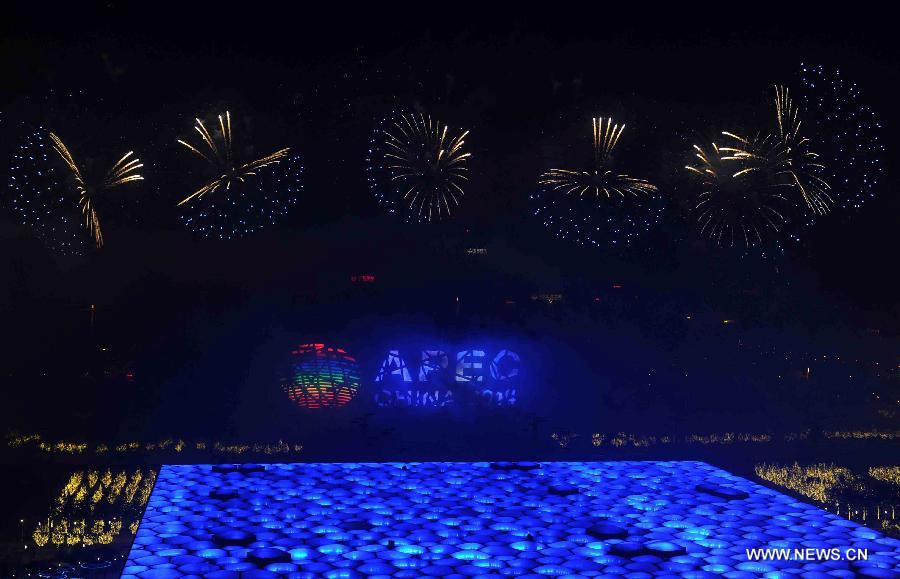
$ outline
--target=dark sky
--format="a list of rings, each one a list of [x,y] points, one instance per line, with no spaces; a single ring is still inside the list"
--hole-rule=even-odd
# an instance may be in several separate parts
[[[357,11],[349,5],[321,13],[298,5],[194,8],[111,2],[59,9],[20,3],[0,23],[0,111],[4,112],[3,154],[16,139],[18,123],[62,126],[87,151],[134,147],[153,170],[128,218],[110,218],[109,246],[120,239],[107,261],[59,265],[15,225],[5,202],[0,217],[1,273],[29,288],[52,283],[58,270],[88,294],[118,278],[139,279],[141,269],[155,268],[181,280],[229,277],[237,288],[264,279],[284,281],[268,272],[271,262],[292,254],[284,246],[307,241],[311,231],[335,231],[359,220],[382,219],[365,186],[362,164],[373,118],[397,105],[419,106],[472,131],[473,179],[470,202],[459,212],[462,225],[515,238],[529,218],[526,195],[568,122],[603,110],[627,120],[640,144],[633,147],[634,164],[663,183],[679,166],[691,134],[757,117],[774,83],[795,81],[800,61],[839,66],[856,80],[883,120],[888,178],[876,199],[858,212],[830,217],[777,270],[781,280],[815,291],[831,303],[860,311],[863,324],[896,325],[898,284],[895,278],[899,203],[896,194],[897,89],[900,83],[896,37],[887,20],[843,11],[829,21],[815,10],[767,11],[763,6],[749,5],[756,15],[730,14],[732,6],[707,7],[722,14],[657,12],[648,6],[640,15],[566,8],[553,13],[493,12],[481,6],[446,4],[429,14],[423,7]],[[190,127],[193,116],[226,107],[247,119],[258,142],[289,143],[304,152],[309,197],[285,225],[260,240],[222,251],[199,247],[181,230],[170,209],[183,187],[172,143]],[[617,271],[632,271],[646,287],[657,283],[652,273],[664,262],[667,280],[661,287],[691,288],[679,276],[700,282],[697,291],[734,275],[752,285],[754,269],[713,256],[677,224],[668,226],[641,258],[609,257]],[[520,242],[522,251],[579,272],[586,254],[534,239]],[[588,256],[588,269],[603,269],[606,256]],[[120,282],[105,296],[111,301],[130,283]],[[228,268],[237,254],[250,267]],[[722,272],[710,273],[708,263],[722,263]],[[199,255],[221,254],[198,265]],[[370,244],[360,233],[356,247]]]

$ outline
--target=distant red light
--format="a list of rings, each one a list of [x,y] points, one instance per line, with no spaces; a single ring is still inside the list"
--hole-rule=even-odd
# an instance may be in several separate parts
[[[621,284],[615,283],[613,285],[612,283],[612,288],[615,289],[621,289],[623,286]]]
[[[351,282],[356,283],[374,283],[376,280],[376,276],[369,274],[361,274],[357,275],[351,275]]]

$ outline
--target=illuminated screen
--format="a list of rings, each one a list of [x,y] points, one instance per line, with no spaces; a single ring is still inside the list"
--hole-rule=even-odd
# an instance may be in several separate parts
[[[342,407],[349,403],[358,393],[360,385],[360,374],[356,359],[341,348],[329,347],[322,343],[310,343],[300,345],[291,351],[291,370],[288,377],[283,380],[283,388],[289,399],[300,407],[311,409]]]
[[[404,351],[389,348],[374,377],[376,388],[374,400],[378,407],[433,407],[440,408],[461,403],[472,403],[491,406],[516,406],[517,400],[521,358],[516,352],[508,349],[501,349],[495,352],[477,348],[448,351],[440,349],[429,349]]]

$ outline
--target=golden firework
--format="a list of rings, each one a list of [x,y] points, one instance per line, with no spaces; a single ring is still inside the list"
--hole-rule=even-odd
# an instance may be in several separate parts
[[[179,138],[177,142],[208,163],[216,168],[220,175],[203,186],[176,205],[180,206],[196,198],[198,199],[224,186],[227,191],[235,181],[244,182],[246,178],[255,175],[258,169],[269,165],[276,164],[288,155],[290,148],[284,148],[271,154],[249,162],[241,163],[234,157],[230,112],[226,111],[224,118],[221,114],[217,116],[220,130],[219,135],[212,135],[201,120],[196,117],[194,129],[199,134],[206,152]]]
[[[53,144],[54,149],[67,165],[74,180],[75,189],[79,196],[78,204],[83,216],[85,225],[94,238],[97,249],[103,246],[103,238],[94,200],[94,196],[100,192],[108,190],[133,181],[143,180],[143,176],[135,172],[144,166],[138,158],[132,158],[133,150],[127,153],[117,161],[107,173],[103,181],[96,187],[90,187],[83,176],[82,171],[69,150],[60,138],[50,131],[49,136]]]
[[[591,191],[598,197],[604,195],[608,198],[618,195],[623,198],[629,196],[638,197],[648,195],[657,191],[657,187],[645,180],[618,173],[611,169],[610,157],[624,130],[625,125],[614,124],[613,119],[592,118],[594,165],[589,171],[576,171],[565,169],[552,169],[542,174],[538,183],[553,191],[561,191],[565,194],[577,194],[581,196]]]
[[[430,115],[403,112],[396,115],[383,131],[382,152],[390,186],[416,219],[430,221],[451,213],[451,206],[458,205],[460,197],[465,194],[462,186],[468,179],[467,162],[471,154],[465,151],[465,139],[469,131],[455,132],[440,121],[432,119]]]
[[[701,181],[701,191],[693,208],[698,215],[701,232],[720,243],[728,240],[732,246],[741,237],[746,246],[762,245],[765,239],[779,233],[791,217],[798,217],[804,206],[817,216],[827,212],[832,202],[829,192],[830,187],[819,175],[824,167],[819,163],[817,154],[812,151],[810,140],[802,136],[800,115],[791,98],[787,88],[775,86],[776,131],[749,138],[733,132],[722,131],[723,143],[705,147],[693,145],[696,163],[684,167]]]
[[[721,146],[714,142],[707,147],[693,145],[696,163],[684,168],[699,178],[702,187],[693,209],[697,214],[701,233],[721,244],[725,240],[733,246],[736,238],[742,238],[746,247],[764,244],[764,239],[780,232],[786,220],[785,208],[790,202],[779,189],[771,187],[763,177],[760,168],[765,155],[760,152],[766,149],[767,137],[751,139],[727,131],[722,133],[731,146]]]
[[[830,185],[817,174],[825,168],[819,161],[819,155],[810,150],[811,142],[800,134],[801,121],[799,117],[799,110],[794,106],[787,87],[775,86],[776,113],[779,133],[779,141],[773,155],[773,160],[776,176],[783,180],[785,186],[794,187],[798,190],[810,210],[819,215],[827,213],[833,201],[829,194]]]
[[[775,111],[777,132],[752,141],[726,131],[722,134],[735,140],[735,146],[721,149],[730,154],[731,159],[744,162],[743,172],[766,171],[773,187],[789,188],[797,193],[804,203],[814,214],[822,215],[828,212],[833,200],[829,193],[830,185],[818,175],[825,169],[819,161],[819,155],[811,150],[811,141],[800,134],[801,122],[799,109],[795,106],[786,87],[775,86]]]

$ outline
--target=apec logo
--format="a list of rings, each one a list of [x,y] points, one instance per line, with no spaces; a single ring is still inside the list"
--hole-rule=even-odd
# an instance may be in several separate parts
[[[476,349],[461,350],[451,354],[443,350],[422,350],[410,357],[405,357],[399,349],[390,349],[387,353],[374,379],[379,388],[375,395],[375,404],[380,407],[427,407],[440,408],[459,403],[471,403],[493,406],[514,406],[517,401],[517,388],[520,376],[521,358],[516,352],[503,348],[490,358],[484,350]],[[419,365],[415,367],[407,363],[407,359],[415,360]]]

